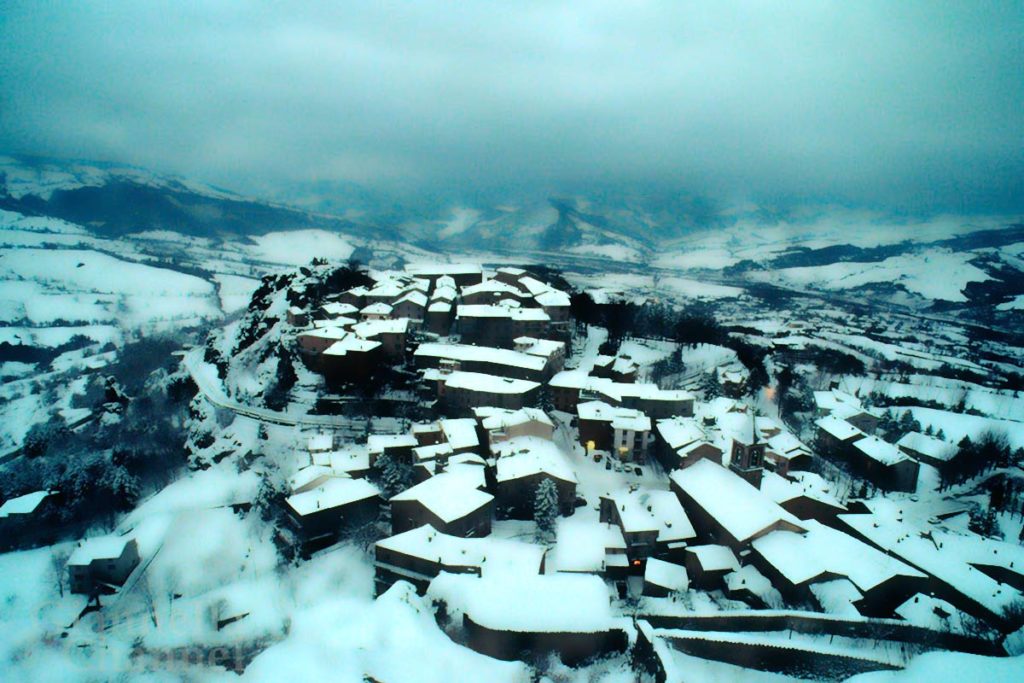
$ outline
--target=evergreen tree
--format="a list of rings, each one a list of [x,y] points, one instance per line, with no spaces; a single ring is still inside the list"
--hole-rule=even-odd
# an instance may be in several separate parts
[[[940,427],[935,434],[935,437],[941,440],[945,440],[946,438],[944,431],[941,427]]]
[[[534,519],[536,523],[536,540],[541,543],[551,543],[555,541],[558,512],[558,497],[556,485],[549,479],[544,479],[537,488],[534,503]]]
[[[709,401],[722,395],[721,387],[718,381],[716,373],[713,369],[703,375],[701,380],[700,387],[704,395],[704,400]]]
[[[379,457],[374,466],[380,471],[379,480],[382,491],[387,499],[404,490],[408,487],[411,477],[411,472],[399,462],[389,455],[385,454]]]
[[[931,436],[934,434],[932,425],[928,424],[923,433],[926,435]]]

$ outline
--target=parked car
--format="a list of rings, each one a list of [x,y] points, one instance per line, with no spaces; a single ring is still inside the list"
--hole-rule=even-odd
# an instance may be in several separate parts
[[[605,460],[605,469],[607,470],[611,470],[612,468],[612,464],[611,460],[607,460],[606,462]]]
[[[634,472],[636,476],[643,476],[643,472],[641,467],[637,465],[634,469]]]
[[[598,463],[602,461],[603,455],[599,452],[595,452],[593,455],[593,460]]]

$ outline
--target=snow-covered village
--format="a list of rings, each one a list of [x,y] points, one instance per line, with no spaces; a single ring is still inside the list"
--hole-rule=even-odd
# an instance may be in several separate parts
[[[1019,683],[1024,680],[1024,17],[1020,1],[759,0],[471,2],[3,0],[0,16],[0,683],[784,683]]]
[[[19,634],[9,655],[29,667],[83,667],[101,679],[120,669],[277,679],[296,667],[321,677],[336,669],[369,680],[428,680],[466,670],[486,680],[574,680],[581,677],[657,680],[842,679],[859,674],[945,665],[943,657],[976,657],[997,678],[1024,648],[1024,406],[1006,347],[993,340],[966,354],[962,332],[939,317],[859,316],[848,309],[789,304],[766,315],[763,300],[740,295],[709,305],[685,294],[662,299],[645,292],[643,277],[566,274],[546,266],[423,262],[388,270],[316,258],[308,265],[263,277],[240,312],[191,346],[154,361],[157,366],[128,389],[99,354],[72,352],[88,372],[52,398],[64,407],[25,437],[22,456],[8,463],[10,495],[0,508],[5,548],[0,558],[7,594],[9,634]],[[68,467],[51,488],[13,490],[85,428],[127,437],[109,460]],[[184,472],[169,475],[133,434],[172,429],[153,420],[152,397],[132,398],[144,383],[176,412],[187,440]],[[929,344],[903,341],[927,333]]]

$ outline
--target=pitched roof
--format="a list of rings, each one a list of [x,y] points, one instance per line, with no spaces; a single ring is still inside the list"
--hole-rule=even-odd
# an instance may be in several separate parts
[[[670,476],[672,481],[731,535],[739,543],[745,542],[776,528],[782,523],[788,524],[791,528],[802,529],[801,522],[745,480],[729,470],[710,460],[702,459],[685,469],[674,471]]]

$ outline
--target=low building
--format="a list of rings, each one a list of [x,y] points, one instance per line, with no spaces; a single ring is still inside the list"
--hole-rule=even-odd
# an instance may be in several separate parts
[[[390,434],[375,434],[369,436],[367,440],[367,448],[370,466],[375,465],[378,458],[384,455],[394,458],[397,462],[412,464],[412,450],[419,445],[416,436],[411,434],[394,435]]]
[[[543,410],[535,408],[524,408],[517,410],[489,407],[480,407],[473,410],[481,430],[486,436],[488,451],[493,453],[496,445],[518,437],[531,436],[551,440],[554,434],[554,424]]]
[[[422,343],[413,354],[418,369],[435,369],[442,368],[502,376],[539,382],[549,377],[548,361],[544,358],[513,350],[460,344]]]
[[[29,547],[56,542],[56,529],[53,523],[59,497],[55,491],[37,491],[6,500],[0,507],[0,550]]]
[[[454,310],[452,304],[446,301],[441,300],[431,302],[428,307],[425,316],[425,327],[428,332],[444,337],[449,335],[454,318]]]
[[[896,446],[903,452],[915,460],[928,464],[941,470],[945,469],[956,456],[958,452],[957,446],[941,439],[918,432],[908,432],[897,441]]]
[[[486,536],[490,534],[494,500],[494,496],[482,490],[486,484],[483,468],[469,464],[450,467],[447,471],[432,477],[390,498],[392,533],[398,534],[427,524],[445,534],[462,537]]]
[[[866,434],[849,423],[832,415],[814,421],[817,428],[818,451],[848,461],[854,458],[853,444],[857,441],[866,437]]]
[[[704,457],[722,465],[723,451],[708,440],[708,435],[698,420],[692,417],[674,417],[658,420],[656,427],[656,448],[655,453],[664,469],[669,472],[675,469],[686,468]]]
[[[732,549],[728,546],[715,544],[708,544],[688,547],[685,552],[685,567],[691,587],[706,590],[713,590],[723,587],[726,575],[739,569],[739,563]]]
[[[469,647],[485,655],[505,660],[516,660],[528,652],[531,657],[556,652],[565,663],[571,665],[608,653],[624,651],[628,644],[622,621],[614,617],[611,608],[611,596],[603,580],[598,576],[560,573],[551,575],[479,577],[462,574],[442,574],[432,581],[427,595],[433,602],[443,604],[447,614],[461,614]]]
[[[774,532],[752,542],[752,557],[755,564],[789,600],[800,601],[809,599],[812,595],[809,589],[810,584],[844,578],[849,580],[863,596],[855,605],[866,616],[889,616],[896,607],[928,585],[926,575],[897,559],[889,556],[842,532],[812,520],[804,521],[806,532],[800,534],[787,531]]]
[[[472,286],[464,287],[461,292],[461,299],[464,305],[495,305],[504,300],[512,300],[522,303],[527,299],[521,290],[516,287],[496,279],[491,279]]]
[[[405,356],[406,341],[409,327],[409,319],[405,318],[367,321],[352,326],[352,331],[362,339],[380,342],[383,357],[393,362],[402,360]]]
[[[831,487],[821,476],[810,472],[794,472],[790,479],[771,472],[767,472],[762,482],[761,491],[784,509],[799,519],[804,520],[812,519],[831,526],[838,525],[837,515],[846,513],[847,509],[830,491]]]
[[[916,492],[919,473],[919,464],[894,445],[874,436],[868,436],[852,443],[852,458],[850,462],[852,468],[880,489],[890,491]]]
[[[479,435],[477,429],[477,421],[473,418],[461,418],[457,419],[442,419],[438,421],[442,436],[442,442],[449,445],[453,454],[466,453],[477,453],[481,451]]]
[[[614,407],[599,401],[591,401],[577,405],[579,434],[581,443],[590,451],[597,449],[613,453],[622,460],[642,464],[646,462],[651,435],[651,420],[640,411],[628,408]]]
[[[565,342],[548,339],[542,339],[524,336],[514,339],[514,349],[518,352],[543,358],[547,361],[549,377],[563,370],[566,353],[566,346]]]
[[[810,466],[814,456],[809,448],[801,442],[791,433],[787,431],[782,431],[767,440],[767,449],[765,453],[765,463],[767,468],[783,476],[787,475],[792,471],[807,470]]]
[[[739,553],[755,539],[777,530],[800,532],[804,529],[798,519],[769,498],[764,493],[730,470],[708,460],[702,460],[685,469],[670,474],[671,488],[679,498],[699,538],[729,546]]]
[[[600,355],[595,360],[591,374],[596,377],[607,378],[619,383],[631,383],[636,381],[639,367],[631,358]]]
[[[600,497],[600,521],[617,525],[621,529],[626,545],[627,558],[639,568],[649,558],[655,556],[682,560],[682,551],[688,543],[696,537],[696,533],[676,495],[670,491],[631,487]]]
[[[522,336],[545,338],[548,334],[550,319],[543,309],[518,307],[503,305],[459,305],[456,309],[456,326],[463,341],[484,346],[510,348],[514,346],[514,339]]]
[[[571,515],[575,505],[577,479],[571,466],[557,445],[546,439],[530,436],[523,436],[498,443],[495,449],[496,459],[494,467],[495,489],[499,514],[518,519],[533,519],[537,487],[546,479],[554,482],[558,494],[559,510],[562,515]]]
[[[510,409],[518,409],[536,404],[541,384],[531,381],[471,372],[434,370],[429,370],[424,373],[424,380],[435,382],[437,396],[451,412],[467,415],[474,407],[498,407]]]
[[[345,531],[371,522],[377,519],[380,510],[381,496],[379,489],[365,479],[354,479],[347,477],[331,477],[316,487],[288,497],[285,501],[286,509],[294,526],[299,533],[305,548],[309,550],[330,545]]]
[[[369,305],[360,310],[360,318],[365,321],[373,321],[386,320],[392,318],[393,308],[391,305],[382,302],[378,302]]]
[[[428,298],[423,292],[417,291],[411,291],[399,298],[393,303],[391,317],[409,319],[417,323],[423,323],[428,305]]]
[[[416,263],[412,264],[406,264],[405,269],[406,273],[416,278],[427,280],[432,290],[441,278],[451,281],[455,286],[465,287],[480,283],[483,279],[483,270],[479,265],[471,264],[429,263]]]
[[[84,540],[72,553],[67,563],[71,593],[94,595],[114,592],[122,585],[140,561],[136,539],[124,536],[107,536]]]
[[[689,578],[685,566],[653,558],[647,561],[644,573],[643,595],[651,597],[666,597],[672,594],[688,590],[689,584]]]
[[[376,594],[382,593],[399,579],[411,582],[420,594],[425,593],[431,580],[441,572],[472,574],[478,576],[506,573],[529,575],[543,574],[545,566],[545,552],[543,547],[519,541],[493,538],[466,538],[441,533],[428,524],[377,542],[375,548]]]

